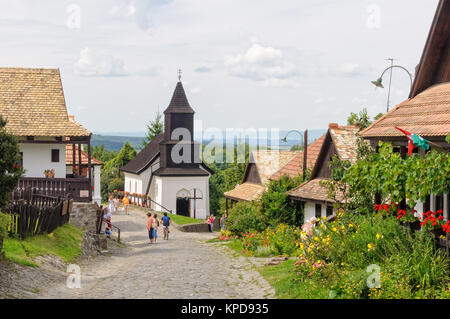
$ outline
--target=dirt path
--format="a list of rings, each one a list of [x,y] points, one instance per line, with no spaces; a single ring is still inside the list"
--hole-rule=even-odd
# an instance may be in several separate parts
[[[65,282],[43,289],[37,294],[36,298],[269,298],[273,296],[274,291],[254,267],[246,258],[234,256],[227,248],[204,243],[216,235],[209,233],[186,233],[178,231],[172,227],[169,241],[162,240],[160,230],[157,244],[149,245],[145,224],[146,220],[145,213],[141,210],[133,210],[129,216],[120,213],[113,217],[113,223],[122,230],[121,238],[126,244],[125,248],[112,248],[110,256],[100,256],[92,260],[86,261],[79,265],[81,269],[81,288],[67,288]]]

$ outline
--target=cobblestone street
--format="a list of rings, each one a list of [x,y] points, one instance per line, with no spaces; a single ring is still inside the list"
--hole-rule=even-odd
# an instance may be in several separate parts
[[[127,247],[115,247],[110,249],[108,254],[84,261],[81,265],[81,288],[67,288],[65,282],[41,290],[37,297],[42,298],[185,298],[193,299],[198,298],[271,298],[274,292],[247,258],[233,254],[228,248],[215,244],[208,244],[204,242],[218,235],[209,233],[183,233],[171,227],[170,240],[165,242],[162,238],[162,232],[160,226],[157,244],[149,244],[145,226],[146,220],[145,212],[141,210],[133,210],[130,215],[124,215],[122,211],[113,216],[113,223],[121,229],[121,238]]]

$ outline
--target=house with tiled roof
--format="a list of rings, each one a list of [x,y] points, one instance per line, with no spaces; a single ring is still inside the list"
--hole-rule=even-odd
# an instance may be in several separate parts
[[[317,155],[317,159],[311,173],[310,179],[288,192],[289,198],[300,206],[303,206],[304,216],[304,222],[307,222],[314,218],[318,218],[335,216],[336,212],[333,206],[334,200],[329,198],[326,189],[321,185],[321,181],[327,180],[331,175],[331,171],[328,165],[335,155],[341,160],[348,160],[352,164],[356,163],[357,158],[358,138],[358,134],[359,128],[355,126],[340,126],[335,123],[330,123],[327,131],[324,136],[320,150]],[[337,200],[343,200],[343,194],[336,194]]]
[[[450,150],[450,146],[445,140],[446,136],[450,134],[450,10],[450,0],[441,0],[438,5],[419,64],[416,68],[415,77],[409,95],[407,99],[385,114],[371,125],[361,132],[361,136],[376,148],[379,141],[390,142],[404,158],[407,153],[407,140],[402,132],[394,128],[398,127],[407,131],[421,136],[431,142],[429,147],[438,151]],[[450,217],[450,201],[449,194],[430,194],[425,203],[417,203],[416,210],[422,211],[443,209],[445,216]],[[415,147],[414,152],[424,155],[425,151]]]
[[[41,193],[53,195],[71,195],[76,201],[89,201],[93,199],[100,202],[100,169],[94,171],[90,154],[90,145],[91,133],[67,114],[67,110],[60,73],[58,69],[14,68],[0,68],[0,114],[6,121],[5,130],[18,138],[21,158],[19,163],[24,169],[25,173],[19,182],[18,189],[24,189],[30,187],[37,189]],[[85,161],[81,160],[83,152],[73,152],[72,158],[68,159],[66,145],[80,149],[85,145],[89,153],[84,155]],[[81,168],[77,173],[67,171],[67,168],[74,165]],[[86,176],[82,176],[82,170],[86,171]],[[93,178],[94,174],[98,178]]]
[[[295,178],[302,174],[303,165],[303,161],[304,151],[301,151],[296,155],[285,165],[279,170],[273,174],[270,178],[272,180],[279,180],[283,176],[287,176],[291,178]],[[326,135],[326,133],[307,146],[307,164],[306,166],[308,170],[312,170],[316,162],[321,148]]]
[[[247,163],[241,183],[236,185],[235,188],[224,193],[226,201],[226,211],[240,201],[252,201],[260,199],[266,189],[271,177],[296,156],[300,152],[271,150],[253,150],[250,154],[248,163]]]
[[[120,169],[125,174],[124,190],[130,194],[149,195],[151,199],[151,209],[170,211],[176,214],[202,219],[210,215],[209,206],[209,179],[213,172],[200,158],[200,144],[194,141],[194,111],[188,101],[181,80],[176,85],[171,101],[164,112],[164,132],[158,135],[131,161]]]

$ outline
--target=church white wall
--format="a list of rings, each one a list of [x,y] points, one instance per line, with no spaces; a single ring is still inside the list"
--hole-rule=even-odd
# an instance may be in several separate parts
[[[44,170],[49,169],[55,169],[55,178],[66,178],[66,167],[65,144],[48,144],[20,143],[19,148],[23,155],[23,166],[25,170],[24,177],[34,177],[45,178]],[[51,149],[59,149],[59,162],[51,162]]]
[[[131,194],[135,193],[140,194],[142,194],[142,187],[143,183],[141,177],[138,175],[126,172],[124,172],[124,178],[125,176],[124,183],[124,188],[125,192],[129,192]]]
[[[176,195],[180,190],[185,189],[191,192],[191,196],[193,196],[192,190],[195,188],[199,189],[203,195],[203,200],[196,199],[196,211],[195,218],[200,219],[205,219],[210,214],[209,203],[209,176],[197,176],[193,177],[186,176],[182,177],[161,177],[155,178],[158,190],[157,197],[157,202],[176,213]],[[190,211],[190,216],[194,218],[194,209],[193,200],[191,200]]]

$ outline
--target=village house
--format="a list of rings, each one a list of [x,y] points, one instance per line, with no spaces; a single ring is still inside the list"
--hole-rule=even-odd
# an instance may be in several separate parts
[[[431,142],[429,147],[439,152],[450,150],[450,146],[445,140],[446,136],[450,134],[450,25],[450,1],[440,1],[418,66],[416,68],[415,76],[408,99],[399,104],[367,128],[361,132],[361,136],[376,148],[379,141],[390,142],[404,159],[407,155],[408,141],[404,134],[395,128],[395,126],[418,135]],[[446,218],[450,218],[450,201],[449,194],[430,194],[425,203],[417,202],[415,210],[425,212],[429,210],[435,211],[442,209]],[[418,153],[422,156],[427,152],[416,147],[413,152]],[[447,175],[450,172],[442,172]]]
[[[233,207],[238,201],[252,201],[259,200],[264,192],[267,188],[268,184],[271,180],[280,180],[281,176],[286,176],[292,178],[298,177],[302,172],[304,151],[294,151],[256,150],[251,152],[247,165],[245,169],[241,184],[236,185],[235,188],[224,193],[226,201],[226,211]],[[312,169],[315,163],[325,135],[324,135],[309,145],[308,144],[307,169]]]
[[[329,198],[326,188],[321,186],[321,181],[329,179],[331,175],[331,171],[328,165],[335,154],[341,161],[348,160],[353,165],[357,159],[357,145],[359,127],[353,126],[340,126],[335,123],[330,123],[329,128],[323,139],[322,145],[319,152],[309,180],[288,192],[289,198],[299,206],[303,206],[304,216],[304,222],[307,222],[314,218],[331,217],[337,215],[333,206],[334,200]],[[336,194],[338,200],[343,200],[343,194]]]
[[[164,132],[158,135],[131,161],[120,169],[125,174],[124,191],[133,194],[149,195],[152,201],[151,209],[170,211],[177,214],[200,219],[204,219],[210,214],[209,203],[209,179],[213,172],[210,168],[199,159],[201,145],[193,140],[194,124],[194,112],[188,101],[181,80],[176,87],[169,105],[164,112]],[[187,155],[188,159],[177,160],[172,152],[173,148],[176,156],[180,153],[174,149],[176,145],[183,146],[183,157]],[[187,136],[181,142],[178,133],[185,132]]]
[[[92,159],[90,155],[90,145],[91,133],[69,116],[67,111],[59,69],[9,68],[0,68],[0,114],[7,122],[5,130],[18,138],[21,158],[19,164],[24,170],[24,175],[20,178],[18,188],[22,190],[29,187],[35,188],[42,194],[61,196],[71,195],[75,201],[81,201],[88,202],[94,200],[100,203],[100,168],[101,162]],[[87,152],[83,152],[83,146],[86,146]],[[77,170],[73,171],[74,166]]]
[[[266,189],[272,175],[287,164],[299,152],[268,150],[253,150],[250,154],[248,162],[245,169],[241,184],[237,184],[234,189],[231,190],[224,193],[226,201],[226,212],[233,207],[238,201],[254,201],[260,199]]]

